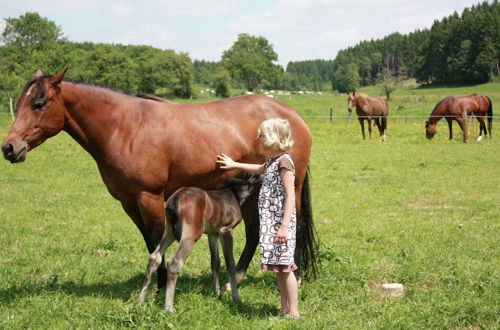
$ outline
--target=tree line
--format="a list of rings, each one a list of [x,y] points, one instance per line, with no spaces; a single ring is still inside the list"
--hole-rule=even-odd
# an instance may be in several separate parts
[[[394,82],[412,78],[423,84],[443,84],[480,83],[498,79],[500,72],[500,4],[495,0],[491,3],[484,2],[463,11],[435,21],[430,29],[418,30],[405,35],[394,33],[378,40],[363,41],[339,52],[334,60],[290,61],[285,69],[277,63],[278,55],[266,38],[240,34],[232,46],[222,54],[220,61],[191,60],[188,54],[168,49],[164,50],[149,46],[73,42],[67,39],[59,26],[36,13],[27,13],[17,18],[6,18],[0,41],[0,105],[17,96],[25,82],[32,78],[36,69],[40,67],[49,73],[56,73],[67,67],[71,68],[66,76],[72,80],[88,82],[111,87],[130,93],[153,93],[161,96],[190,98],[195,96],[195,84],[212,87],[219,97],[229,97],[232,88],[256,91],[260,89],[307,90],[319,91],[332,89],[344,92],[363,86],[381,83]]]
[[[362,86],[371,85],[390,80],[396,81],[412,78],[423,84],[447,84],[482,83],[497,79],[500,73],[500,4],[495,0],[490,4],[485,1],[477,5],[464,9],[461,15],[457,13],[435,21],[430,29],[418,30],[405,35],[394,33],[378,40],[363,41],[352,47],[339,51],[334,61],[325,61],[326,67],[322,75],[329,78],[323,82],[332,81],[332,88],[344,92]],[[301,66],[311,66],[311,62],[301,62]]]

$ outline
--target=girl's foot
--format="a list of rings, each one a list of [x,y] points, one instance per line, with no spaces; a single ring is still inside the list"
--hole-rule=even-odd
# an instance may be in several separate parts
[[[295,319],[297,320],[301,318],[301,315],[299,314],[284,314],[284,317],[287,318],[291,319]]]

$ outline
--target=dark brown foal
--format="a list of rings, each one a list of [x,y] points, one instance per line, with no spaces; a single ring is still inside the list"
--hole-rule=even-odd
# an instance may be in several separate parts
[[[176,282],[184,261],[190,254],[196,243],[203,233],[208,234],[214,290],[216,296],[220,297],[220,289],[218,275],[220,267],[220,261],[218,248],[219,236],[222,242],[223,252],[230,281],[233,300],[240,301],[240,297],[237,288],[235,264],[233,254],[233,241],[232,230],[242,219],[240,208],[244,201],[258,189],[260,181],[256,176],[249,179],[232,179],[223,187],[217,190],[206,191],[196,187],[183,187],[174,192],[167,201],[167,207],[168,219],[162,239],[154,252],[150,255],[147,270],[147,276],[139,296],[139,303],[144,302],[152,276],[160,265],[165,251],[175,239],[180,242],[174,254],[167,261],[167,281],[165,303],[165,310],[173,311],[174,298]]]

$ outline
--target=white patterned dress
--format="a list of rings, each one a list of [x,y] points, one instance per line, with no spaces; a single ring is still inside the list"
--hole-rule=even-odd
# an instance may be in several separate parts
[[[264,172],[262,184],[259,194],[260,235],[261,261],[263,269],[275,271],[291,271],[297,268],[294,262],[294,254],[296,243],[296,211],[294,207],[288,227],[287,242],[280,244],[275,242],[276,236],[281,224],[283,216],[286,196],[280,173],[280,168],[286,168],[295,174],[295,170],[293,161],[290,155],[286,153],[275,158],[269,158],[264,165]],[[276,265],[280,267],[272,267]]]

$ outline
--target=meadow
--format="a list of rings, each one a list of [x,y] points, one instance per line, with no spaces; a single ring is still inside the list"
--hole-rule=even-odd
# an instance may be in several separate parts
[[[478,129],[476,121],[470,124],[471,140],[468,144],[461,143],[461,133],[455,123],[454,140],[448,141],[447,124],[441,120],[434,140],[425,140],[424,122],[436,103],[446,95],[478,92],[491,96],[497,117],[500,100],[500,83],[475,86],[407,89],[396,91],[392,100],[387,143],[380,143],[374,128],[374,140],[362,141],[357,118],[348,119],[346,96],[336,94],[279,96],[302,113],[314,136],[313,149],[310,162],[314,220],[320,242],[318,279],[300,284],[299,305],[303,317],[300,321],[272,319],[279,312],[279,299],[274,275],[260,271],[256,255],[240,288],[241,304],[234,303],[229,295],[218,299],[212,296],[210,268],[207,240],[203,237],[185,264],[178,280],[174,314],[163,311],[164,291],[156,296],[152,289],[144,306],[136,306],[136,299],[145,276],[148,254],[141,236],[118,202],[109,195],[101,180],[93,159],[64,132],[30,152],[25,163],[12,165],[5,161],[0,162],[0,329],[30,328],[41,329],[93,328],[288,329],[319,329],[323,328],[362,329],[370,328],[441,329],[490,329],[500,327],[500,263],[498,246],[500,210],[500,120],[493,121],[493,138],[475,142]],[[382,284],[395,282],[405,285],[404,297],[390,298],[380,290]],[[235,229],[235,256],[239,257],[244,237],[243,226]],[[2,140],[11,124],[9,116],[0,116],[0,136]],[[363,91],[371,95],[380,94],[374,87]],[[329,119],[330,107],[335,117]]]

